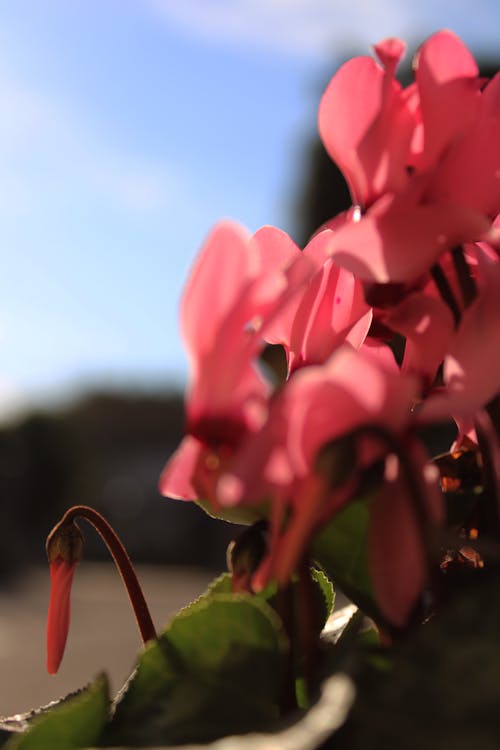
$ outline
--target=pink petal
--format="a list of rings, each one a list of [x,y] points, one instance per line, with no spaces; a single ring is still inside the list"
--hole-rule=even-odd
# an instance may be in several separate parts
[[[493,219],[498,213],[500,202],[500,72],[487,85],[480,97],[478,114],[476,120],[465,135],[448,149],[437,169],[428,189],[429,200],[450,201],[477,210]]]
[[[389,621],[398,626],[404,625],[424,585],[426,573],[425,557],[415,516],[404,482],[401,478],[394,482],[386,482],[374,501],[371,510],[368,539],[371,576],[377,601],[382,612]]]
[[[199,428],[200,423],[231,421],[242,433],[247,428],[253,429],[255,415],[268,396],[269,387],[254,367],[254,360],[263,346],[263,337],[270,331],[276,315],[292,303],[294,296],[307,280],[312,270],[311,264],[284,233],[266,226],[250,239],[238,226],[225,223],[216,228],[202,250],[183,297],[182,308],[183,331],[191,355],[192,379],[187,398],[188,430],[197,436],[212,442],[206,431],[201,436]],[[214,434],[212,443],[219,440],[220,434]],[[271,262],[266,264],[266,254]]]
[[[392,71],[386,72],[370,57],[357,57],[344,64],[332,79],[321,100],[319,111],[319,132],[327,151],[342,171],[349,185],[354,202],[369,205],[384,192],[402,189],[407,181],[405,165],[414,125],[413,119],[400,86],[392,77]]]
[[[287,234],[271,227],[263,227],[253,237],[259,244],[264,266],[266,268],[269,261],[273,267],[279,268],[286,274],[289,287],[289,294],[284,294],[274,313],[268,316],[260,331],[261,335],[268,344],[280,344],[288,349],[290,341],[291,330],[296,311],[301,299],[301,289],[306,287],[307,280],[314,271],[314,264],[310,257],[306,257],[299,249]]]
[[[159,491],[161,495],[172,498],[186,500],[193,500],[198,499],[198,494],[192,482],[204,446],[196,439],[188,435],[183,440],[162,471],[159,482]]]
[[[424,136],[423,151],[415,165],[421,170],[429,168],[443,153],[445,148],[460,135],[466,132],[474,120],[479,102],[479,94],[477,82],[478,69],[473,57],[463,42],[450,31],[441,31],[429,38],[422,46],[416,58],[416,68],[415,77],[419,92]]]
[[[444,367],[444,377],[450,396],[457,405],[462,404],[461,414],[466,410],[475,410],[486,403],[500,391],[500,359],[492,349],[492,343],[497,340],[500,327],[500,264],[490,262],[490,272],[487,286],[482,289],[478,298],[465,312]]]
[[[249,437],[230,468],[231,475],[238,481],[228,484],[234,494],[220,502],[237,502],[244,498],[261,499],[280,488],[293,495],[295,482],[303,480],[312,471],[318,452],[326,443],[364,424],[382,424],[397,434],[408,422],[411,415],[411,406],[417,394],[417,382],[412,378],[401,376],[396,368],[392,371],[379,364],[376,358],[346,346],[335,352],[324,365],[301,368],[293,375],[271,404],[268,419],[261,429]]]
[[[383,71],[371,57],[357,57],[345,63],[331,80],[320,102],[318,121],[320,136],[328,153],[341,170],[348,183],[354,203],[363,203],[368,193],[368,185],[356,150],[359,143],[380,110],[381,87],[384,75]]]
[[[281,304],[279,309],[270,322],[266,322],[263,334],[266,341],[273,344],[281,344],[285,347],[290,364],[294,357],[290,355],[290,349],[296,347],[296,343],[292,345],[292,336],[296,339],[298,335],[293,333],[294,328],[300,325],[306,326],[309,315],[307,311],[309,304],[303,300],[314,296],[309,287],[317,284],[327,260],[327,250],[330,237],[332,233],[331,228],[323,228],[314,235],[305,248],[303,252],[297,251],[300,258],[296,258],[288,271],[289,276],[293,275],[290,281],[297,289],[297,293],[291,296],[287,304]],[[345,212],[328,223],[335,227],[342,226],[345,222],[352,220],[352,211]],[[299,324],[298,317],[304,322]],[[301,260],[303,267],[297,261]]]
[[[496,341],[498,331],[500,327],[500,267],[497,261],[487,260],[487,272],[482,268],[480,274],[482,280],[479,297],[465,310],[460,325],[453,338],[449,353],[445,359],[443,373],[446,387],[438,390],[429,396],[422,405],[417,416],[422,423],[441,420],[451,416],[467,431],[473,423],[476,412],[491,400],[500,390],[500,360],[492,351],[492,342]]]
[[[220,479],[217,493],[220,503],[225,506],[235,506],[242,502],[259,502],[268,495],[270,487],[275,497],[279,492],[279,488],[291,487],[295,479],[295,469],[286,450],[286,437],[290,424],[288,412],[290,406],[288,396],[289,386],[285,385],[284,389],[271,403],[269,416],[266,422],[259,431],[249,435],[228,470]]]
[[[323,367],[309,367],[299,371],[290,383],[290,404],[288,415],[287,449],[291,464],[299,477],[308,473],[313,465],[319,450],[326,443],[365,424],[382,424],[390,431],[398,433],[409,420],[412,402],[416,394],[416,383],[414,379],[389,372],[361,350],[357,352],[346,346],[336,351]]]
[[[249,341],[245,350],[245,333],[239,332],[239,342],[235,331],[233,338],[221,338],[218,346],[206,357],[200,360],[200,375],[188,392],[187,410],[188,431],[207,442],[212,442],[208,432],[201,426],[217,422],[222,429],[224,420],[232,425],[228,439],[238,438],[237,433],[253,428],[261,420],[259,411],[265,407],[271,387],[266,383],[253,365],[253,358],[257,353],[256,341]],[[213,437],[213,441],[217,442],[225,437],[217,432]]]
[[[258,230],[253,236],[251,242],[252,246],[259,255],[261,267],[267,271],[271,269],[282,271],[288,267],[300,254],[300,250],[287,233],[270,225],[266,225]]]
[[[187,435],[164,469],[160,478],[159,489],[162,495],[171,498],[196,501],[203,509],[211,515],[233,523],[246,524],[253,523],[263,517],[263,511],[244,498],[244,503],[240,503],[243,498],[238,497],[236,502],[227,501],[222,504],[219,500],[219,493],[217,488],[221,475],[224,477],[234,457],[234,451],[230,448],[222,446],[217,450],[202,444],[192,437]],[[229,493],[234,492],[230,482],[228,488]]]
[[[193,268],[182,298],[180,315],[181,331],[189,353],[195,364],[198,356],[211,350],[222,323],[239,298],[249,279],[255,276],[255,263],[259,261],[253,259],[249,247],[250,236],[246,230],[235,223],[221,222],[212,231],[205,243]]]
[[[483,242],[472,245],[468,245],[464,248],[466,252],[466,256],[469,263],[478,264],[478,256],[485,257],[491,261],[498,261],[500,254],[500,212],[493,221],[488,242]]]
[[[368,332],[371,321],[371,310],[365,302],[361,283],[349,272],[336,266],[331,259],[327,259],[311,281],[298,307],[291,331],[290,344],[291,355],[290,366],[291,370],[303,364],[319,364],[325,361],[335,349],[344,344],[351,333],[352,346],[361,345]]]
[[[386,196],[378,201],[359,221],[346,224],[330,237],[329,252],[338,264],[351,271],[362,280],[382,283],[395,282],[412,282],[428,271],[444,250],[466,242],[482,239],[488,232],[489,222],[476,212],[460,206],[436,203],[432,204],[410,203],[405,195],[396,197]]]
[[[454,328],[453,318],[447,306],[439,299],[427,296],[421,293],[414,293],[407,296],[402,303],[392,310],[384,319],[384,323],[406,338],[406,343],[402,371],[417,374],[424,377],[430,385],[434,379],[436,372],[449,348],[453,336]]]
[[[387,38],[374,45],[374,49],[380,61],[388,73],[392,76],[394,76],[397,66],[406,51],[406,43],[402,40],[398,38]]]
[[[375,363],[377,367],[395,376],[399,376],[400,370],[394,356],[393,352],[388,345],[372,338],[367,338],[360,350],[365,358],[370,359]]]

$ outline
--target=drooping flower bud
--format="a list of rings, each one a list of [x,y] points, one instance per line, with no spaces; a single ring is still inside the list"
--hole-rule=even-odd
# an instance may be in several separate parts
[[[47,670],[49,674],[55,674],[58,670],[64,653],[70,622],[70,599],[71,587],[76,566],[82,558],[84,538],[81,531],[74,521],[65,521],[56,525],[47,539],[46,550],[50,568],[51,585],[47,624],[47,636],[46,640],[47,656]]]
[[[136,619],[143,643],[156,638],[156,631],[145,598],[129,557],[121,541],[114,530],[102,515],[89,506],[77,505],[67,510],[60,522],[56,525],[47,538],[46,549],[50,566],[51,588],[47,626],[47,669],[50,674],[56,673],[62,659],[68,634],[70,618],[70,591],[75,570],[83,554],[83,535],[75,521],[78,517],[86,520],[94,527],[106,545],[113,558],[127,591]]]

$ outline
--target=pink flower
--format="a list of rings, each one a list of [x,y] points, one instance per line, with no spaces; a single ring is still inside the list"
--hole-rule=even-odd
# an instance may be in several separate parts
[[[415,116],[416,124],[412,139],[409,163],[421,173],[438,165],[444,153],[464,136],[475,123],[481,98],[477,64],[468,49],[452,32],[445,30],[432,35],[421,47],[414,58],[415,83],[406,90],[407,98]]]
[[[426,193],[427,199],[431,201],[438,200],[471,209],[493,220],[498,213],[500,206],[500,74],[498,74],[486,84],[479,97],[475,117],[466,132],[451,144],[443,155],[429,182]]]
[[[258,588],[274,576],[281,584],[288,580],[318,527],[339,510],[352,498],[361,469],[387,453],[388,447],[372,436],[360,441],[351,459],[345,457],[337,469],[346,478],[334,489],[317,466],[318,457],[325,446],[363,426],[379,425],[396,437],[404,432],[412,419],[411,405],[417,394],[417,384],[414,379],[400,375],[394,363],[386,364],[385,358],[371,351],[355,351],[347,346],[337,351],[323,366],[310,366],[295,373],[272,403],[267,423],[249,438],[229,471],[219,479],[218,492],[220,504],[230,507],[260,502],[264,497],[270,501],[271,539],[271,553],[255,576],[254,583]]]
[[[402,40],[389,40],[377,46],[376,50],[384,65],[380,66],[371,57],[357,57],[346,62],[332,79],[321,101],[319,111],[319,132],[327,151],[342,171],[348,183],[354,203],[365,207],[370,205],[387,192],[398,192],[408,184],[406,164],[415,124],[415,119],[401,86],[394,78],[395,69],[406,48]]]
[[[500,138],[499,125],[500,103],[500,81],[498,75],[482,91],[476,64],[464,44],[451,32],[441,31],[423,44],[416,59],[415,83],[404,90],[394,78],[395,68],[405,48],[401,40],[386,40],[375,47],[382,66],[367,57],[355,58],[344,65],[333,78],[322,99],[319,112],[319,130],[327,150],[343,171],[349,184],[353,198],[365,210],[359,221],[348,222],[333,236],[328,252],[339,263],[365,281],[381,283],[415,281],[431,267],[445,250],[467,242],[487,239],[491,234],[491,222],[498,212],[500,200]]]
[[[240,226],[227,221],[217,225],[207,240],[192,271],[181,302],[181,329],[191,365],[191,379],[186,398],[187,436],[165,468],[160,479],[161,494],[184,499],[204,498],[217,504],[213,493],[213,484],[222,468],[246,435],[258,429],[266,417],[270,387],[256,369],[255,360],[262,347],[266,328],[278,311],[291,302],[294,295],[311,273],[311,266],[286,234],[271,227],[264,228],[252,236]]]
[[[296,372],[272,401],[268,420],[246,443],[244,452],[239,456],[231,474],[240,481],[238,485],[231,481],[232,492],[226,492],[228,486],[225,481],[222,493],[223,502],[228,505],[263,496],[269,490],[281,489],[292,497],[296,484],[311,473],[318,452],[323,445],[364,423],[383,420],[396,429],[407,422],[413,397],[416,393],[414,380],[400,377],[398,372],[389,373],[364,351],[356,352],[348,345],[335,352],[324,365],[306,367]]]

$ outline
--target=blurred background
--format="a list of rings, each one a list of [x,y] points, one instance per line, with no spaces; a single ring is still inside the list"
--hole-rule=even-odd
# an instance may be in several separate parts
[[[87,535],[86,560],[76,576],[70,654],[57,678],[44,677],[43,632],[48,592],[44,537],[69,505],[86,502],[101,510],[115,526],[140,569],[160,622],[202,590],[213,571],[224,568],[225,547],[233,532],[189,504],[160,499],[156,487],[161,468],[183,434],[182,393],[188,372],[177,328],[178,303],[188,268],[211,226],[223,216],[236,219],[253,231],[265,223],[280,226],[301,244],[317,226],[347,205],[348,191],[316,139],[316,111],[322,91],[341,61],[354,54],[369,54],[371,43],[395,34],[408,40],[407,71],[417,45],[435,30],[446,26],[460,35],[487,69],[498,68],[500,8],[497,0],[403,3],[393,0],[68,0],[0,0],[0,674],[20,677],[0,681],[0,715],[26,709],[81,685],[104,667],[119,684],[133,661],[137,639],[118,576],[103,562],[107,554],[90,530]]]

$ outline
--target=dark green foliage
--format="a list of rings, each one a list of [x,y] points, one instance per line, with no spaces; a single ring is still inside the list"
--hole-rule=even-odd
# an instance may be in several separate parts
[[[336,515],[314,540],[312,550],[313,557],[321,566],[331,581],[336,585],[354,602],[370,615],[379,614],[374,599],[369,569],[367,541],[370,497],[349,504],[346,508]]]
[[[268,727],[279,717],[279,703],[283,687],[284,669],[287,644],[279,619],[272,609],[259,598],[246,595],[215,594],[211,593],[181,612],[155,643],[150,644],[141,657],[137,668],[117,703],[115,715],[106,734],[106,743],[113,744],[150,745],[210,740],[228,733],[239,733]]]

